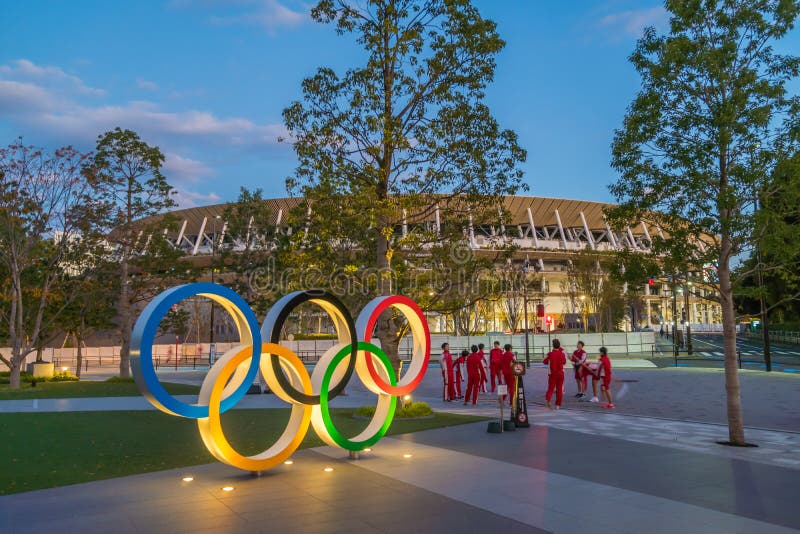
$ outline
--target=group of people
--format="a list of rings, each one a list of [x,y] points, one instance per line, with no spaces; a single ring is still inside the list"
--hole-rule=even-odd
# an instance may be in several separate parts
[[[605,407],[611,409],[615,408],[610,391],[611,377],[611,364],[606,347],[600,347],[598,360],[594,362],[588,361],[583,341],[578,341],[575,349],[569,359],[573,366],[574,376],[579,392],[574,396],[580,400],[585,398],[588,387],[588,377],[592,376],[592,387],[593,395],[589,401],[593,403],[600,402],[597,392],[597,384],[601,382],[601,390],[606,402]],[[546,407],[551,408],[551,400],[555,392],[555,409],[560,409],[563,400],[565,376],[564,368],[567,364],[567,357],[557,338],[552,341],[553,348],[542,361],[549,367],[548,384],[546,395]]]
[[[502,384],[508,385],[513,384],[513,377],[512,364],[514,360],[514,355],[511,351],[511,345],[507,344],[501,350],[499,341],[494,341],[494,347],[490,350],[488,362],[484,350],[485,346],[481,344],[471,346],[471,351],[463,350],[459,356],[454,359],[448,343],[442,343],[441,365],[443,381],[443,400],[447,402],[463,399],[466,406],[471,399],[473,405],[477,404],[478,392],[487,392],[491,387],[491,392],[495,393],[497,385]],[[467,381],[466,392],[463,396],[461,385],[464,379],[462,368],[466,369]],[[510,389],[509,391],[509,403],[511,400]]]
[[[498,384],[505,384],[509,386],[507,397],[512,404],[514,378],[512,367],[516,357],[511,351],[512,345],[506,344],[502,350],[499,342],[495,341],[487,362],[483,344],[471,345],[471,351],[463,350],[459,356],[454,359],[447,342],[442,344],[441,364],[443,383],[443,400],[447,402],[463,399],[465,406],[471,400],[474,406],[477,402],[478,392],[487,392],[489,386],[493,394]],[[583,400],[586,396],[588,388],[588,377],[592,377],[592,397],[588,400],[593,403],[599,403],[597,387],[599,382],[605,402],[605,407],[611,409],[615,408],[610,389],[612,375],[611,364],[606,347],[600,347],[598,361],[589,362],[583,341],[578,341],[576,348],[568,358],[558,339],[553,339],[552,349],[541,362],[549,367],[547,392],[545,397],[547,408],[553,408],[551,401],[555,393],[555,409],[559,410],[563,402],[565,375],[564,369],[568,361],[572,363],[574,375],[578,390],[575,396],[578,400]],[[466,368],[467,384],[465,395],[462,395],[462,383],[464,379],[462,368]]]

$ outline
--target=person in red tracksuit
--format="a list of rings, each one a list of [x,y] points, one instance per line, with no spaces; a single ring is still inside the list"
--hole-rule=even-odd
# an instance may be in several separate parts
[[[489,359],[489,365],[491,388],[491,392],[494,393],[496,389],[496,385],[499,381],[500,369],[500,364],[502,359],[503,351],[500,347],[500,342],[495,340],[493,349],[491,349]]]
[[[556,410],[560,409],[563,399],[564,377],[564,367],[567,362],[566,355],[561,347],[559,339],[552,339],[553,350],[542,360],[543,364],[549,365],[548,387],[546,394],[546,407],[551,408],[551,400],[553,392],[556,391]]]
[[[587,355],[586,351],[584,349],[584,344],[582,341],[578,341],[576,350],[571,354],[570,359],[573,365],[574,373],[574,377],[577,383],[578,391],[575,396],[576,398],[580,399],[584,398],[587,387],[587,377],[584,371],[583,363],[586,361]]]
[[[478,347],[478,352],[481,356],[483,372],[483,380],[480,384],[480,391],[483,393],[487,392],[488,381],[487,379],[488,365],[486,356],[484,351],[485,345],[479,342]]]
[[[463,398],[462,389],[463,374],[462,373],[462,366],[466,366],[466,358],[470,352],[463,350],[461,354],[454,362],[454,371],[456,399],[459,399]]]
[[[601,389],[606,399],[607,403],[604,408],[615,409],[610,390],[610,386],[612,378],[611,363],[607,353],[607,347],[601,347],[599,361],[596,370],[594,374],[592,383],[594,396],[592,397],[591,402],[598,402],[597,391],[597,382],[602,380]]]
[[[442,343],[442,354],[440,362],[444,384],[444,388],[443,393],[444,401],[449,402],[455,398],[454,379],[454,364],[451,353],[449,351],[449,343]]]
[[[515,360],[514,352],[511,352],[512,346],[511,344],[504,345],[505,351],[502,355],[500,363],[500,370],[503,379],[502,383],[508,385],[508,392],[507,397],[510,405],[513,405],[513,400],[515,393],[514,388],[516,383],[514,377],[512,366]]]
[[[468,403],[471,396],[473,406],[477,403],[478,394],[481,381],[485,380],[485,373],[483,369],[483,359],[478,351],[478,347],[474,345],[471,347],[472,351],[466,358],[467,374],[467,387],[464,402],[465,406]]]

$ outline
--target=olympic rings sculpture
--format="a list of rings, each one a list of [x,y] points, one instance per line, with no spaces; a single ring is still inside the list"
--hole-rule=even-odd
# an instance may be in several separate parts
[[[399,295],[379,297],[369,302],[354,322],[339,298],[323,290],[296,291],[279,299],[267,314],[260,330],[254,313],[242,297],[227,287],[210,283],[194,283],[174,287],[162,292],[145,307],[133,329],[131,345],[131,366],[136,383],[143,396],[158,409],[169,414],[197,420],[201,438],[211,454],[220,461],[247,471],[263,471],[280,464],[292,455],[304,438],[310,425],[325,443],[352,451],[360,451],[375,444],[387,431],[393,418],[398,397],[410,393],[422,381],[430,360],[430,333],[423,313],[413,300]],[[232,316],[241,344],[230,349],[213,364],[202,384],[197,404],[187,404],[170,395],[159,382],[154,365],[152,348],[160,322],[174,304],[193,296],[207,297],[222,307]],[[230,409],[246,394],[260,371],[273,394],[291,405],[289,421],[285,430],[274,444],[260,453],[250,456],[242,455],[230,445],[222,429],[221,414]],[[332,318],[337,335],[337,343],[323,354],[310,375],[296,353],[278,343],[282,326],[293,309],[306,301],[319,306]],[[335,428],[328,403],[345,389],[354,371],[367,389],[378,396],[375,414],[365,429],[354,437],[346,438]],[[412,358],[405,374],[398,379],[386,354],[370,342],[376,321],[388,308],[393,308],[407,319],[413,338]]]

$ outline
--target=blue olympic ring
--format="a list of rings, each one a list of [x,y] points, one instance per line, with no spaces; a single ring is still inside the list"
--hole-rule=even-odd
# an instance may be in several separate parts
[[[249,339],[241,339],[241,344],[261,347],[261,333],[257,319],[246,301],[234,291],[224,286],[210,283],[192,283],[171,288],[161,293],[148,304],[142,312],[133,329],[130,349],[132,370],[138,388],[151,403],[163,411],[184,417],[195,419],[206,418],[210,415],[208,406],[183,403],[167,392],[159,381],[153,363],[152,349],[160,322],[173,305],[185,299],[196,295],[210,298],[224,307],[233,318],[242,336],[249,334]],[[223,399],[220,405],[220,412],[224,412],[231,408],[244,397],[256,377],[260,362],[260,350],[254,350],[246,373],[238,386]]]

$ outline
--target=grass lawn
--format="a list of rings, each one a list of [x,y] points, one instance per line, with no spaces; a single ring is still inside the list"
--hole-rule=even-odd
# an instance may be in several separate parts
[[[195,421],[152,411],[117,411],[113,412],[72,412],[29,414],[25,413],[0,414],[0,495],[206,463],[217,461],[205,450]],[[223,415],[226,436],[235,448],[245,454],[254,454],[269,447],[282,432],[289,417],[289,409],[252,409],[248,410],[232,410]],[[467,415],[437,413],[434,418],[406,421],[395,419],[387,434],[399,434],[478,421],[484,418]],[[345,436],[352,436],[364,429],[369,421],[352,419],[353,409],[334,409],[333,414],[336,425]],[[316,447],[323,444],[311,427],[300,448]]]
[[[47,398],[109,397],[126,396],[138,396],[142,395],[134,382],[82,381],[74,382],[38,382],[35,387],[31,387],[31,383],[23,382],[19,390],[11,390],[8,383],[0,383],[0,400]],[[200,388],[198,386],[173,383],[162,383],[170,394],[197,394]]]

